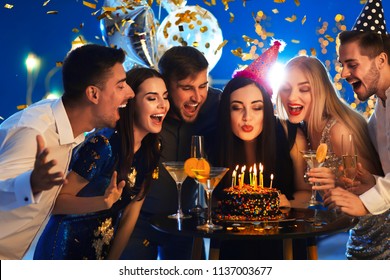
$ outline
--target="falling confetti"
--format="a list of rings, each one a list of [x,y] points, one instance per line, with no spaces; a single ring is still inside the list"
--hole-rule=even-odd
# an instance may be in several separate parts
[[[289,22],[293,22],[297,19],[296,15],[292,15],[291,17],[286,17],[285,20]]]
[[[83,1],[83,5],[92,9],[96,9],[96,4],[91,3],[86,1]]]

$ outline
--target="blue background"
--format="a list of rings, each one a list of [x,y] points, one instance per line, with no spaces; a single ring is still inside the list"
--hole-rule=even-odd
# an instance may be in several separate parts
[[[5,118],[16,112],[18,105],[26,104],[27,74],[25,62],[28,53],[33,52],[41,59],[41,65],[34,89],[32,99],[33,103],[44,97],[47,90],[62,92],[61,77],[61,71],[55,72],[46,87],[45,80],[50,70],[56,67],[56,62],[62,61],[65,55],[71,49],[71,43],[77,36],[81,35],[89,42],[103,44],[102,37],[97,16],[92,14],[95,10],[85,6],[81,0],[52,0],[45,6],[43,0],[7,0],[2,2],[0,9],[1,38],[0,115]],[[316,50],[317,57],[324,62],[329,61],[332,76],[336,75],[334,63],[336,59],[335,42],[330,42],[326,49],[327,54],[322,54],[319,39],[325,37],[317,32],[326,21],[329,25],[325,33],[334,39],[339,31],[336,27],[335,16],[341,13],[345,18],[342,22],[349,30],[363,7],[361,0],[300,0],[299,6],[292,0],[287,0],[283,4],[276,3],[272,0],[237,0],[229,3],[229,9],[225,10],[221,0],[216,0],[216,6],[207,6],[203,0],[188,0],[187,6],[197,4],[211,12],[217,19],[222,30],[224,39],[229,41],[223,49],[223,55],[210,74],[216,87],[222,88],[225,82],[239,65],[251,63],[232,54],[231,50],[241,47],[246,54],[250,50],[241,36],[245,35],[262,40],[255,32],[253,15],[262,10],[268,18],[260,23],[269,32],[273,32],[275,38],[284,40],[287,44],[285,50],[279,54],[279,61],[283,63],[303,50],[310,54],[312,48]],[[342,93],[350,103],[355,101],[349,85],[343,83]],[[159,8],[155,1],[152,5],[156,18],[161,22],[167,14],[163,8],[159,19]],[[385,18],[389,19],[390,14],[390,1],[383,1]],[[97,10],[103,6],[103,0],[96,1],[88,0],[97,5]],[[289,22],[284,19],[295,14],[297,18],[296,22]],[[230,17],[229,13],[233,13],[235,17],[233,23],[229,23]],[[5,3],[14,5],[12,9],[3,8]],[[266,49],[269,45],[270,37],[264,41]],[[47,14],[47,11],[58,11],[58,14]],[[74,27],[80,29],[78,33],[73,32]],[[301,20],[306,15],[306,21],[303,25]],[[273,14],[272,9],[277,9],[279,13]],[[292,43],[292,39],[298,40],[300,43]]]

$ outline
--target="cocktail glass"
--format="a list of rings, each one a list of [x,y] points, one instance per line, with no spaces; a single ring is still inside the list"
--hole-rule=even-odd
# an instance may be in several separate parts
[[[301,151],[302,154],[304,159],[306,160],[307,165],[307,169],[308,171],[312,168],[322,167],[324,165],[325,161],[321,162],[318,162],[316,156],[316,151],[314,150],[308,150],[306,151]],[[312,192],[311,197],[309,201],[309,206],[314,206],[322,204],[321,202],[317,200],[317,191],[313,189],[312,188]],[[316,183],[313,184],[316,185]]]
[[[222,229],[223,227],[219,225],[213,224],[212,219],[212,193],[215,188],[229,169],[224,167],[211,167],[210,171],[197,169],[192,169],[195,175],[195,179],[202,185],[206,192],[206,196],[208,201],[208,207],[207,220],[206,224],[197,226],[197,229],[209,231],[218,230]]]
[[[182,185],[183,181],[187,178],[187,175],[184,170],[184,162],[176,161],[171,161],[169,162],[163,162],[162,164],[169,173],[175,182],[176,184],[178,195],[178,208],[177,213],[169,215],[168,218],[177,219],[184,219],[191,218],[191,216],[183,213],[181,203],[181,193]]]

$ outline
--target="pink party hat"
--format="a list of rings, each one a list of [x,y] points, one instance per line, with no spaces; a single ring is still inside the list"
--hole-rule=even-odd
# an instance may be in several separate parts
[[[272,89],[267,79],[268,72],[276,61],[278,56],[279,49],[282,44],[279,40],[274,40],[272,46],[262,54],[248,66],[242,70],[237,70],[233,73],[232,77],[242,77],[251,79],[255,81],[265,89],[269,95],[272,95]]]

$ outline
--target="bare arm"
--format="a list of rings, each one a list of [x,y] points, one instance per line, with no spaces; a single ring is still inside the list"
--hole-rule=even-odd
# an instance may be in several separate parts
[[[139,216],[140,211],[144,201],[144,197],[141,201],[138,201],[136,197],[125,209],[123,215],[121,219],[120,224],[112,244],[108,257],[108,259],[115,260],[119,259],[131,236]]]
[[[306,169],[306,163],[300,151],[303,151],[307,149],[307,143],[302,131],[298,129],[294,145],[291,150],[290,153],[293,163],[295,182],[295,186],[296,188],[294,192],[294,200],[290,201],[292,207],[305,207],[305,203],[309,201],[311,193],[311,185],[307,184],[304,180],[304,176]]]
[[[112,176],[110,184],[107,188],[103,196],[87,197],[76,197],[77,193],[86,185],[88,184],[88,181],[75,172],[71,171],[67,177],[67,183],[63,187],[57,199],[53,210],[53,214],[83,214],[108,209],[120,198],[125,182],[121,181],[117,186],[117,172],[115,171]]]

